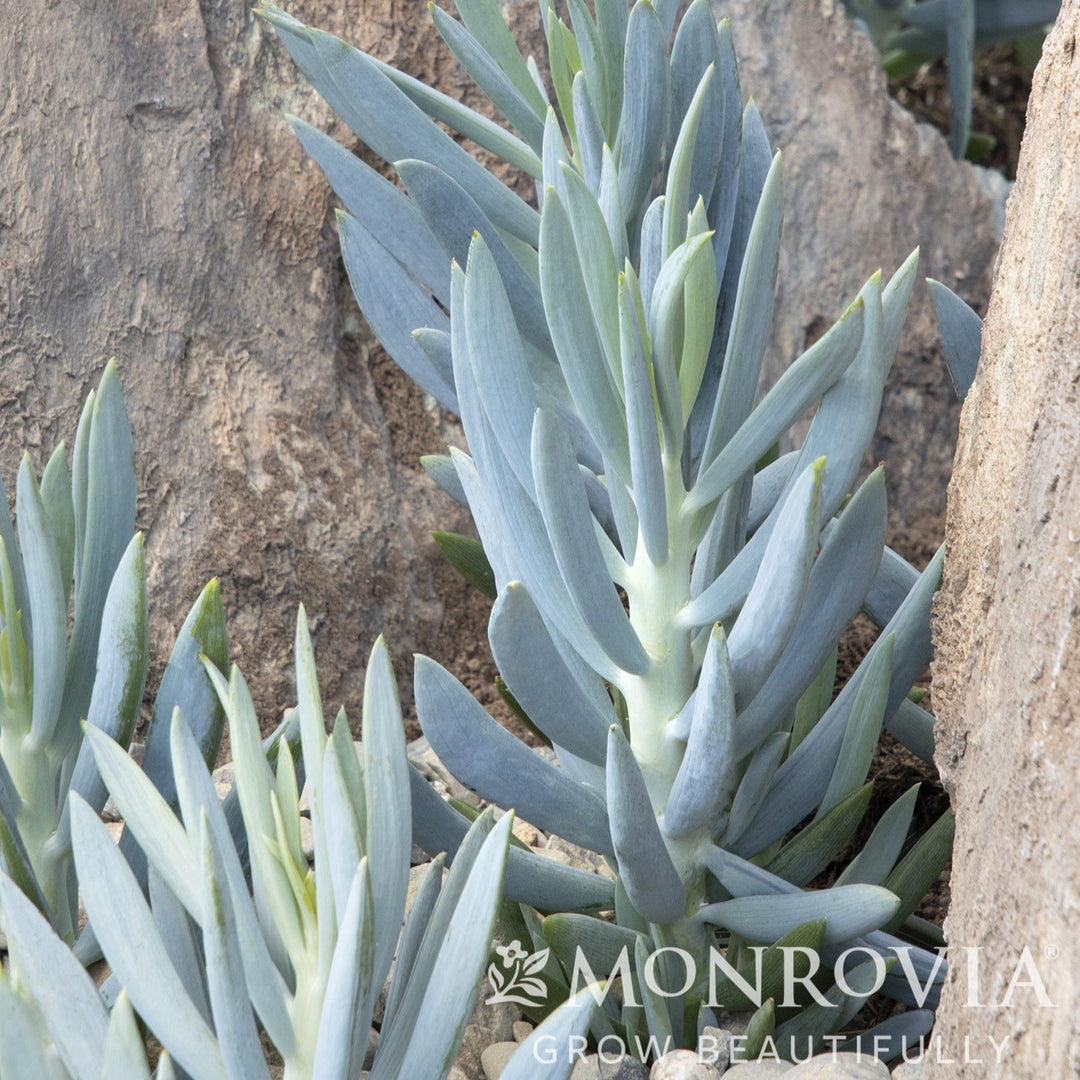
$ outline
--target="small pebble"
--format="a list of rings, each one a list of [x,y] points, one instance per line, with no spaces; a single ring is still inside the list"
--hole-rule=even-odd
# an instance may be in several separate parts
[[[791,1069],[787,1076],[789,1080],[852,1080],[889,1080],[890,1075],[887,1067],[884,1063],[868,1054],[844,1053],[834,1053],[829,1052],[820,1055]]]
[[[313,862],[315,856],[313,827],[310,818],[301,815],[300,820],[300,831],[301,849],[305,857],[309,862]]]
[[[660,1057],[653,1065],[648,1080],[718,1080],[721,1074],[718,1069],[701,1061],[695,1051],[685,1050],[675,1050]]]
[[[510,1061],[520,1045],[515,1042],[497,1042],[485,1047],[480,1056],[480,1061],[486,1080],[497,1080]]]
[[[514,1021],[512,1028],[514,1040],[519,1043],[525,1041],[531,1034],[534,1029],[532,1024],[526,1021]]]
[[[617,1060],[603,1059],[599,1061],[599,1074],[600,1080],[649,1080],[649,1069],[637,1059],[628,1055],[624,1055]]]
[[[529,822],[519,819],[515,821],[512,832],[520,840],[531,847],[541,847],[546,841],[544,834]]]
[[[721,1074],[730,1066],[733,1033],[729,1030],[708,1026],[701,1031],[698,1042],[698,1055],[701,1060],[717,1069]]]
[[[923,1069],[922,1058],[906,1062],[902,1062],[894,1068],[891,1075],[893,1080],[918,1080],[922,1075]]]
[[[724,1080],[772,1080],[776,1077],[785,1076],[792,1071],[792,1064],[767,1058],[759,1061],[741,1063],[728,1070],[723,1074]]]

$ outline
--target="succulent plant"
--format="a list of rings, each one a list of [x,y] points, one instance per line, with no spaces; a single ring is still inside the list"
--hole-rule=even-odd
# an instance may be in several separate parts
[[[971,132],[971,114],[974,73],[973,50],[977,47],[1020,39],[1032,33],[1038,33],[1057,18],[1061,0],[844,0],[847,9],[861,24],[880,50],[887,70],[895,74],[915,64],[943,56],[948,59],[948,87],[952,110],[949,140],[954,157],[963,157],[967,151]]]
[[[143,537],[134,533],[136,495],[133,444],[115,365],[110,363],[85,405],[76,434],[72,471],[69,476],[63,444],[53,453],[39,481],[26,455],[19,469],[16,498],[17,541],[0,487],[0,867],[34,902],[64,940],[73,944],[77,933],[78,893],[67,809],[69,792],[76,792],[100,812],[107,797],[80,726],[83,719],[127,748],[133,735],[143,696],[148,658],[147,605]],[[203,652],[223,664],[226,658],[224,615],[215,581],[202,594],[182,628],[154,705],[144,753],[148,774],[168,793],[171,780],[165,720],[179,703],[189,715],[204,757],[213,762],[220,744],[223,715],[197,657]],[[88,961],[96,956],[92,932],[79,940],[78,954]],[[74,611],[69,634],[69,603]],[[122,850],[132,852],[129,838]]]
[[[250,884],[203,757],[180,707],[173,710],[169,744],[180,818],[138,766],[106,733],[88,725],[85,732],[100,772],[148,860],[148,898],[93,808],[76,792],[71,799],[71,832],[86,908],[112,972],[101,991],[10,878],[0,875],[0,906],[11,952],[12,974],[0,986],[9,1007],[0,1023],[6,1077],[151,1077],[137,1015],[166,1049],[155,1076],[171,1075],[173,1060],[196,1080],[270,1076],[259,1028],[283,1059],[285,1078],[356,1078],[369,1051],[373,1009],[394,960],[371,1077],[440,1078],[448,1073],[468,1019],[498,913],[511,814],[496,822],[490,809],[472,825],[444,879],[444,858],[432,862],[404,921],[411,846],[410,801],[402,723],[394,676],[381,638],[372,651],[365,682],[363,752],[359,758],[342,710],[327,737],[305,614],[301,608],[296,635],[298,706],[264,745],[246,684],[235,666],[227,681],[208,660],[205,665],[228,717],[238,799],[250,861]],[[313,870],[301,848],[300,788],[293,754],[303,747],[315,850]],[[585,1000],[550,1019],[550,1027],[568,1035],[586,1028],[591,1010]],[[564,1053],[559,1073],[569,1073],[570,1058]],[[39,1008],[45,1033],[33,1020]]]
[[[431,659],[416,660],[417,715],[434,749],[457,778],[488,800],[607,858],[618,877],[614,890],[512,848],[505,895],[552,914],[542,925],[522,914],[534,947],[550,946],[564,988],[577,950],[609,961],[628,946],[639,992],[653,950],[677,946],[696,960],[699,978],[684,992],[601,1014],[593,1029],[693,1040],[709,950],[719,942],[737,965],[753,944],[799,943],[835,957],[853,942],[884,957],[906,945],[891,934],[902,926],[933,941],[936,931],[906,920],[948,856],[952,819],[944,818],[898,863],[912,819],[914,791],[890,810],[835,889],[803,891],[843,850],[867,809],[869,763],[883,725],[926,758],[932,753],[932,720],[907,694],[930,657],[929,606],[940,577],[941,553],[921,575],[884,545],[885,485],[878,469],[848,499],[872,435],[916,270],[914,254],[887,284],[875,274],[825,335],[799,356],[761,401],[755,401],[771,316],[782,219],[782,171],[753,104],[743,108],[728,25],[695,0],[673,38],[676,3],[569,5],[573,30],[543,6],[555,110],[534,60],[522,58],[492,0],[459,0],[460,23],[433,7],[434,22],[452,51],[521,137],[279,9],[261,9],[320,93],[374,152],[395,165],[404,193],[325,135],[296,119],[291,123],[347,206],[338,219],[345,262],[360,306],[393,359],[462,420],[470,451],[426,461],[429,473],[472,512],[497,593],[488,636],[511,697],[556,751],[551,764],[494,722],[455,679]],[[413,774],[414,837],[429,851],[455,849],[468,823]],[[884,632],[835,701],[830,700],[838,639],[861,606]],[[774,1010],[778,1036],[820,1037],[851,1018],[863,999],[854,976],[842,1007]],[[536,179],[537,211],[487,172],[434,122],[458,131]],[[819,408],[800,447],[764,461],[814,403]],[[923,980],[941,981],[941,958],[920,948],[903,953]],[[889,973],[884,991],[909,1000],[905,979]],[[923,1012],[906,1020],[907,1035],[928,1025]],[[614,910],[615,923],[573,914]],[[775,975],[783,949],[767,959]]]

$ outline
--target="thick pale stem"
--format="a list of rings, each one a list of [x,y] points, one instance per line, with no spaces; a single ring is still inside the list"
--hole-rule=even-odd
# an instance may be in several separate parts
[[[690,630],[678,627],[675,618],[690,599],[690,575],[692,552],[689,533],[680,511],[685,495],[679,463],[664,461],[669,529],[669,556],[660,566],[650,562],[640,538],[627,585],[631,622],[652,662],[644,675],[628,677],[622,689],[627,703],[631,746],[644,775],[656,813],[662,812],[683,756],[683,744],[671,737],[669,726],[694,688],[695,668]]]

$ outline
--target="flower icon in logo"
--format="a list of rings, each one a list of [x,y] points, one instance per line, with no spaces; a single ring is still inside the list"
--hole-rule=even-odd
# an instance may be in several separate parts
[[[530,953],[522,947],[521,942],[516,939],[505,945],[495,949],[502,962],[490,964],[486,975],[495,993],[484,1002],[489,1005],[509,1002],[526,1006],[537,1006],[545,1000],[547,993],[547,986],[537,975],[541,972],[548,960],[550,949],[546,948],[536,953]]]

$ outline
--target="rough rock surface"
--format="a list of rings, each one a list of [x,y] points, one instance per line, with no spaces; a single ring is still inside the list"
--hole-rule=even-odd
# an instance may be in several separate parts
[[[996,246],[993,203],[970,166],[953,161],[943,137],[890,100],[875,49],[845,15],[842,0],[714,0],[714,11],[731,19],[744,95],[755,98],[773,145],[783,150],[785,185],[785,225],[773,332],[766,363],[772,378],[828,327],[876,268],[890,276],[917,245],[921,248],[920,275],[938,278],[984,311]],[[959,410],[938,344],[939,334],[928,291],[920,282],[916,289],[899,355],[888,384],[873,457],[886,463],[893,544],[910,557],[924,562],[938,546],[943,530],[946,487],[954,449]]]
[[[418,469],[418,454],[442,450],[453,431],[374,347],[343,284],[327,184],[283,122],[286,109],[348,137],[298,74],[275,35],[245,4],[222,0],[137,0],[121,6],[97,0],[73,6],[30,0],[7,11],[0,49],[5,91],[0,100],[0,464],[10,492],[22,448],[42,467],[44,450],[73,433],[80,405],[110,355],[117,356],[139,457],[139,526],[147,531],[155,663],[160,664],[182,618],[209,576],[221,576],[234,657],[245,671],[266,725],[290,699],[291,639],[297,604],[306,602],[325,695],[359,710],[361,676],[372,640],[385,630],[406,693],[413,650],[423,649],[467,675],[486,622],[483,605],[444,564],[428,534],[433,527],[461,528],[465,521]],[[431,28],[425,5],[396,5],[368,0],[295,0],[290,10],[453,92],[464,93],[466,81]]]
[[[961,952],[945,991],[935,1034],[953,1059],[961,1059],[965,1038],[983,1064],[939,1066],[930,1058],[924,1077],[1069,1077],[1080,1074],[1080,957],[1075,925],[1080,914],[1080,805],[1075,792],[1080,763],[1080,620],[1080,425],[1077,421],[1077,390],[1080,383],[1080,299],[1076,239],[1080,234],[1080,70],[1076,57],[1080,1],[1066,0],[1035,77],[1015,189],[1009,203],[1004,241],[985,327],[979,373],[964,407],[954,476],[950,487],[944,584],[936,610],[935,698],[938,718],[937,759],[957,812],[952,908],[945,927],[953,949],[982,948],[981,981],[973,987]],[[1031,950],[1008,1007],[1001,1006],[1024,947]],[[1053,1007],[1043,1007],[1030,983],[1042,981]],[[1006,1044],[998,1057],[989,1039]]]

